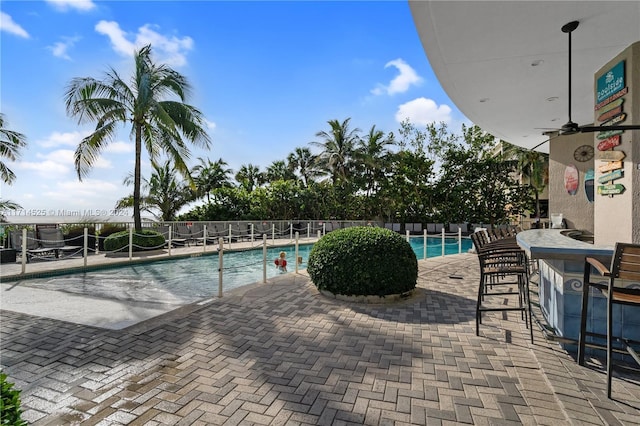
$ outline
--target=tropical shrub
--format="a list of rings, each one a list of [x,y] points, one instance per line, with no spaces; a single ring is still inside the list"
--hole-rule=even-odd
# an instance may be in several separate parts
[[[134,232],[133,237],[133,251],[142,251],[160,248],[164,246],[165,240],[163,235],[156,231],[144,229],[138,232]],[[104,246],[106,251],[121,251],[128,250],[129,240],[129,230],[122,231],[112,234],[104,240]]]
[[[309,256],[307,271],[318,289],[341,295],[374,295],[381,296],[405,293],[415,288],[417,280],[417,259],[409,243],[400,235],[387,229],[371,227],[351,227],[334,231],[327,234],[314,244]]]
[[[105,247],[104,243],[107,237],[115,233],[120,232],[127,230],[127,226],[120,224],[116,224],[106,223],[101,227],[99,234],[98,247],[100,251],[104,251]]]
[[[1,393],[0,406],[0,424],[3,425],[20,426],[28,424],[20,418],[22,411],[20,407],[20,390],[14,388],[14,383],[8,381],[6,374],[0,372],[0,389]]]

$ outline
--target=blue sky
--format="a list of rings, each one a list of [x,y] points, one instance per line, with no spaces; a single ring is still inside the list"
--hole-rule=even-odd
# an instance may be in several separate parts
[[[127,76],[131,74],[133,50],[151,42],[157,62],[165,62],[186,76],[194,88],[189,103],[199,108],[206,118],[212,143],[210,152],[193,148],[191,165],[196,165],[198,157],[223,158],[235,172],[243,164],[254,163],[263,169],[273,161],[284,159],[295,147],[308,145],[319,131],[328,129],[327,120],[351,118],[352,125],[366,132],[374,124],[383,131],[396,131],[405,116],[418,125],[445,120],[454,131],[466,120],[439,86],[423,50],[406,1],[319,1],[260,2],[184,1],[126,1],[54,0],[50,1],[3,1],[0,19],[1,55],[1,110],[11,129],[25,134],[29,143],[19,162],[8,164],[18,177],[12,186],[3,185],[1,197],[19,203],[26,210],[53,212],[64,210],[100,213],[113,208],[117,199],[131,192],[121,181],[133,168],[133,146],[129,138],[129,128],[124,127],[117,140],[108,147],[88,177],[79,182],[73,164],[73,153],[80,139],[92,130],[92,125],[80,125],[66,115],[63,98],[65,87],[73,77],[101,77],[110,66]],[[142,172],[148,176],[149,166],[146,161]]]

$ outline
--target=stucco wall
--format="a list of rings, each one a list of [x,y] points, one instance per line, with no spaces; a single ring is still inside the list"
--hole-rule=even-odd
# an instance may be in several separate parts
[[[589,203],[586,196],[584,186],[585,173],[590,169],[594,169],[594,159],[584,162],[574,160],[574,150],[582,145],[594,146],[594,133],[579,133],[574,135],[560,136],[551,139],[550,144],[549,169],[549,214],[562,213],[567,222],[568,227],[594,232],[594,203]],[[564,179],[565,169],[570,165],[575,165],[579,173],[579,183],[576,195],[570,195],[565,188]]]

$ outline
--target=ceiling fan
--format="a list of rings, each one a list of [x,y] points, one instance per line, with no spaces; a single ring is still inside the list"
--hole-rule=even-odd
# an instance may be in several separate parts
[[[579,21],[571,21],[561,27],[561,31],[568,34],[568,115],[569,121],[559,129],[561,135],[569,135],[579,133],[606,131],[640,130],[640,125],[620,125],[580,126],[571,120],[571,102],[572,104],[571,89],[572,84],[571,75],[572,72],[571,63],[572,50],[571,45],[571,34],[579,25]]]

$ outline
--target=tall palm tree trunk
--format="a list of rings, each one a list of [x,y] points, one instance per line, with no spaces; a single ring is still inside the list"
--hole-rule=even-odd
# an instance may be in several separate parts
[[[142,229],[140,207],[141,175],[141,171],[142,129],[142,125],[136,122],[135,127],[135,155],[134,178],[133,201],[133,207],[134,225],[136,233],[140,233]]]

